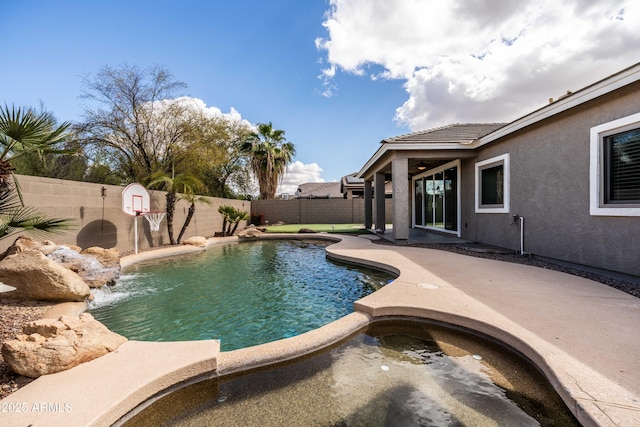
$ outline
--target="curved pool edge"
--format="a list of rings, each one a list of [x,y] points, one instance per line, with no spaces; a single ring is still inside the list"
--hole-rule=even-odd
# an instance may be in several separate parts
[[[283,362],[314,353],[333,345],[365,327],[370,323],[371,319],[367,314],[359,312],[353,312],[339,319],[321,327],[304,333],[300,335],[250,347],[229,351],[221,352],[218,361],[218,375],[226,375]]]
[[[626,328],[619,335],[609,334],[610,348],[620,348],[618,341],[634,344],[628,346],[628,355],[621,366],[628,372],[637,374],[635,356],[640,348],[640,341],[633,325],[640,324],[640,300],[602,284],[567,274],[533,267],[508,263],[509,274],[504,282],[511,286],[504,289],[491,289],[490,294],[483,288],[493,280],[483,276],[484,271],[475,270],[479,262],[495,268],[505,267],[505,263],[475,258],[431,249],[373,245],[362,245],[362,239],[348,238],[326,249],[332,258],[395,270],[400,273],[395,281],[354,303],[355,310],[369,315],[373,320],[393,316],[422,318],[460,327],[486,336],[517,351],[531,361],[544,375],[580,423],[586,426],[640,425],[640,390],[626,388],[610,375],[615,369],[602,370],[606,354],[597,350],[609,347],[608,342],[592,342],[585,349],[595,351],[576,355],[577,343],[564,343],[545,328],[557,318],[564,321],[585,308],[585,302],[597,305],[603,321],[607,318],[618,327],[623,322]],[[588,342],[590,338],[589,329],[602,327],[602,324],[586,323],[582,320],[565,326]],[[501,310],[500,305],[521,303],[524,315],[516,318],[507,310]],[[566,301],[564,316],[557,316],[548,300]],[[534,295],[529,291],[543,284],[541,295]],[[535,306],[538,312],[531,312],[532,306],[527,299],[540,301]],[[579,300],[577,292],[585,293],[586,300]],[[611,313],[611,307],[615,303],[619,311]],[[493,304],[486,304],[488,294]],[[592,367],[586,360],[596,362]]]
[[[186,254],[204,251],[211,246],[231,243],[239,241],[238,236],[231,236],[227,237],[209,238],[206,241],[206,246],[202,247],[184,244],[182,245],[168,246],[155,249],[151,248],[148,250],[137,253],[124,256],[120,258],[120,264],[122,269],[140,262],[166,257]]]
[[[640,425],[640,393],[626,389],[612,379],[598,366],[591,366],[571,354],[573,349],[567,343],[554,341],[554,337],[532,332],[531,326],[506,315],[494,306],[490,306],[475,298],[469,287],[475,283],[452,283],[429,269],[430,250],[373,245],[368,239],[350,236],[304,235],[270,235],[266,238],[321,238],[339,242],[327,248],[328,255],[336,259],[400,272],[399,277],[392,283],[355,303],[355,312],[323,327],[292,338],[229,352],[216,352],[214,340],[178,343],[147,343],[132,341],[126,343],[115,352],[67,371],[42,377],[6,398],[1,402],[72,402],[72,411],[57,413],[32,412],[20,414],[3,414],[3,425],[110,425],[149,399],[171,388],[207,375],[222,375],[279,362],[316,351],[344,338],[372,321],[389,316],[414,317],[443,322],[487,335],[525,355],[542,371],[582,425]],[[544,272],[555,280],[571,282],[584,281],[586,291],[605,294],[594,297],[623,299],[629,309],[620,308],[618,316],[629,316],[628,322],[638,325],[640,305],[632,296],[628,300],[618,294],[610,294],[603,285],[555,272]],[[451,254],[451,268],[465,272],[464,259]],[[631,376],[635,366],[634,346],[629,346],[628,371]],[[574,324],[569,326],[589,339],[588,325]],[[553,315],[543,311],[533,322],[553,321]],[[627,343],[638,342],[635,331],[628,332]],[[565,298],[562,286],[556,286],[557,298]],[[93,384],[96,390],[88,396],[86,382]],[[580,304],[573,304],[568,310],[580,310]],[[497,303],[505,296],[495,293]],[[141,367],[154,366],[151,373]],[[521,269],[514,269],[521,276]]]

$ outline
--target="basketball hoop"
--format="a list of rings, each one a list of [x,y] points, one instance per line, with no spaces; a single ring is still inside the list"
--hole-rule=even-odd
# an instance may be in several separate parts
[[[146,218],[150,225],[150,229],[152,232],[155,231],[159,231],[160,227],[160,223],[161,223],[166,213],[167,212],[144,212],[140,214]]]
[[[138,224],[137,217],[150,211],[150,196],[145,187],[137,183],[131,183],[122,191],[122,209],[125,214],[134,217],[134,246],[135,254],[138,254]],[[157,226],[159,228],[159,220]]]

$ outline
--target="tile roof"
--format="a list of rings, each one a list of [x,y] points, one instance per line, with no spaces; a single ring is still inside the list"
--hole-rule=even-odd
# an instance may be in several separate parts
[[[303,198],[315,197],[320,198],[326,197],[333,198],[343,198],[339,182],[321,182],[319,183],[304,183],[299,185],[298,187],[301,191],[300,197]]]
[[[453,124],[389,138],[382,141],[382,143],[395,144],[409,144],[413,143],[417,144],[424,143],[469,143],[498,129],[506,125],[506,123],[470,123],[466,124]]]
[[[363,178],[359,178],[355,177],[356,173],[352,173],[354,174],[347,175],[343,177],[342,178],[342,183],[348,185],[361,185],[365,182]]]

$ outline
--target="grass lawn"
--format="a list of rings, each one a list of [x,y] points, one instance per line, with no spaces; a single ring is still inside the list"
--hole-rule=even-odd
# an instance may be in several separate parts
[[[267,233],[297,233],[302,228],[310,229],[316,232],[341,233],[356,234],[369,234],[371,230],[365,230],[363,224],[287,224],[283,225],[269,226],[265,228]]]

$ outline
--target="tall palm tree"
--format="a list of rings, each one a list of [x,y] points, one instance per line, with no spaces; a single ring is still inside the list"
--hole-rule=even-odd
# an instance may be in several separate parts
[[[199,180],[190,174],[180,174],[173,177],[166,176],[162,171],[154,174],[150,177],[150,181],[147,185],[148,188],[155,188],[166,191],[166,207],[167,229],[171,246],[178,244],[174,237],[173,228],[173,221],[176,203],[179,202],[178,193],[189,194],[195,194],[195,191],[203,186]]]
[[[56,127],[55,120],[51,114],[46,112],[38,113],[31,109],[24,109],[14,106],[10,108],[6,105],[0,108],[0,186],[8,186],[8,177],[12,175],[14,169],[11,165],[11,161],[26,153],[35,153],[40,155],[49,154],[68,154],[72,151],[57,148],[58,145],[69,137],[68,130],[71,124],[67,121]],[[16,182],[16,190],[20,198],[19,187]]]
[[[183,225],[180,231],[176,243],[180,244],[183,236],[193,217],[195,213],[196,207],[196,203],[201,202],[199,203],[212,204],[209,200],[201,196],[196,195],[192,193],[184,193],[186,194],[181,194],[180,198],[190,203],[187,216]]]
[[[261,199],[274,199],[278,183],[279,183],[284,175],[287,166],[291,161],[295,153],[295,146],[284,137],[285,131],[274,129],[271,122],[258,124],[258,133],[254,133],[251,137],[243,146],[243,151],[249,156],[251,168],[258,181]]]

